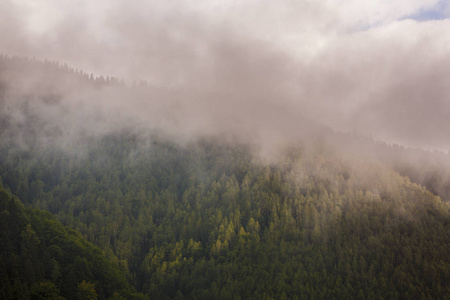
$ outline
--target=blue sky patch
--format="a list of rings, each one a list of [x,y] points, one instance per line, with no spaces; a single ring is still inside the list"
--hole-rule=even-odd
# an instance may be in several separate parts
[[[441,20],[446,19],[450,17],[449,12],[450,5],[450,1],[446,0],[442,0],[444,1],[441,1],[431,9],[425,10],[412,15],[406,17],[405,19],[412,19],[418,21],[422,21]]]

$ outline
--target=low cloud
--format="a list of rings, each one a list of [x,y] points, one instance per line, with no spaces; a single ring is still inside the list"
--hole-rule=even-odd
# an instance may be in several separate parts
[[[111,94],[110,101],[99,101],[92,109],[112,115],[125,115],[127,120],[150,119],[161,127],[177,126],[187,132],[214,132],[239,131],[248,135],[270,135],[272,139],[291,139],[304,124],[301,120],[308,118],[337,130],[363,133],[385,140],[419,147],[445,149],[450,148],[447,93],[450,77],[450,25],[448,20],[419,22],[403,18],[440,6],[439,1],[398,1],[391,3],[380,1],[295,2],[227,1],[208,1],[201,5],[188,1],[138,1],[131,4],[121,1],[72,2],[46,0],[39,5],[26,1],[2,1],[0,12],[0,51],[10,55],[19,55],[61,61],[86,72],[123,78],[130,84],[134,81],[146,80],[151,86],[174,91],[163,95],[150,94],[130,101],[125,109]]]

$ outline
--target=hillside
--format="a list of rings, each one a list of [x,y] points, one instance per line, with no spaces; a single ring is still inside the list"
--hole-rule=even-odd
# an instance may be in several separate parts
[[[116,83],[99,87],[92,78],[56,66],[49,74],[61,72],[73,77],[68,83],[84,77],[77,89],[67,90],[64,76],[34,77],[26,85],[18,74],[3,80],[1,104],[0,185],[23,201],[26,209],[3,191],[3,201],[19,211],[13,222],[2,223],[2,232],[8,232],[10,224],[17,224],[16,234],[7,234],[20,246],[26,234],[37,236],[41,242],[38,251],[52,253],[46,250],[60,233],[71,242],[83,245],[60,269],[88,265],[77,281],[95,285],[99,297],[110,297],[117,288],[106,286],[103,280],[117,283],[120,291],[130,291],[121,271],[138,291],[155,299],[450,299],[450,204],[422,185],[429,176],[406,177],[407,173],[420,175],[421,164],[415,164],[414,155],[407,159],[405,154],[415,151],[336,133],[313,124],[310,135],[301,134],[281,147],[262,152],[262,144],[213,134],[193,135],[183,139],[156,126],[142,127],[119,114],[109,115],[103,104],[111,94],[151,100],[157,93],[179,97],[181,91],[163,91],[149,87],[127,87]],[[29,260],[18,259],[36,274],[43,272],[46,285],[67,298],[77,286],[65,287],[71,280],[52,278],[53,259],[37,261],[32,253]],[[20,254],[18,246],[5,251],[5,263]],[[22,61],[22,68],[46,68],[48,64]],[[90,267],[90,257],[101,260],[106,269]],[[48,214],[36,209],[47,210],[60,222],[76,231],[67,231]],[[438,162],[439,156],[420,150],[419,154]],[[437,172],[448,170],[443,163],[438,168],[424,163]],[[21,284],[32,291],[36,280]],[[25,71],[13,66],[6,74]],[[42,89],[35,93],[36,77]],[[82,115],[82,122],[75,122]]]
[[[37,209],[25,208],[19,200],[9,195],[4,189],[0,189],[0,209],[1,219],[0,228],[2,233],[0,243],[2,247],[0,265],[2,287],[0,297],[4,299],[77,299],[104,299],[125,297],[129,299],[146,299],[138,294],[128,283],[124,275],[117,266],[107,260],[101,253],[100,249],[85,240],[76,232],[62,225],[48,213]]]

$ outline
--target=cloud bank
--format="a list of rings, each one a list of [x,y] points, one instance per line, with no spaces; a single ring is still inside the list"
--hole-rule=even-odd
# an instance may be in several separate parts
[[[87,72],[123,78],[129,82],[144,79],[154,86],[181,89],[194,89],[226,96],[208,109],[203,109],[205,100],[190,99],[192,104],[178,110],[179,121],[194,126],[220,126],[224,123],[239,126],[234,120],[249,118],[256,127],[270,127],[275,137],[295,128],[295,119],[306,116],[337,130],[360,132],[388,141],[426,148],[450,149],[450,103],[447,94],[450,83],[450,21],[444,18],[448,15],[449,1],[404,0],[398,1],[274,1],[162,1],[69,1],[44,0],[37,3],[25,0],[7,1],[0,3],[0,51],[9,54],[62,61]],[[428,12],[439,10],[440,20],[427,20]]]

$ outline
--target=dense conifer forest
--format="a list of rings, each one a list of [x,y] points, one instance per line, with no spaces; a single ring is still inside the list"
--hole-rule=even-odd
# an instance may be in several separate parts
[[[63,299],[290,299],[450,299],[450,203],[448,199],[448,155],[390,146],[361,137],[338,133],[313,125],[318,138],[300,139],[277,150],[276,155],[262,155],[257,145],[240,140],[207,135],[180,140],[176,136],[154,128],[137,129],[128,123],[117,125],[117,120],[108,120],[108,130],[82,127],[73,132],[70,116],[66,111],[75,96],[85,97],[95,106],[96,97],[119,95],[124,99],[164,93],[178,95],[181,91],[162,91],[144,84],[128,87],[114,79],[96,78],[54,63],[2,57],[0,63],[0,214],[1,238],[0,269],[1,299]],[[100,126],[105,122],[100,115],[90,126]],[[68,81],[75,87],[67,92]],[[423,165],[414,163],[419,156]],[[62,120],[54,117],[62,112]]]

